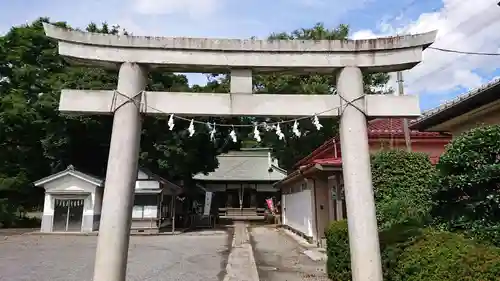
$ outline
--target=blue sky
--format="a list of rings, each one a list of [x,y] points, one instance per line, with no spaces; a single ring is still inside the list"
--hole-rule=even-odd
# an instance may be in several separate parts
[[[439,33],[435,46],[439,47],[472,51],[498,52],[500,48],[500,7],[496,6],[496,0],[477,0],[473,1],[451,0],[276,0],[269,1],[259,0],[248,1],[234,0],[88,0],[63,1],[59,0],[0,0],[3,4],[0,13],[0,34],[8,31],[11,26],[29,22],[41,16],[47,16],[54,20],[67,21],[71,26],[85,27],[90,21],[117,24],[137,35],[201,37],[216,37],[247,38],[251,36],[264,37],[272,32],[289,31],[299,28],[312,26],[318,22],[322,22],[328,27],[334,27],[342,23],[351,25],[351,37],[357,39],[406,33],[416,33],[438,29]],[[404,73],[406,93],[419,95],[423,109],[429,109],[468,90],[479,86],[500,75],[500,57],[478,57],[441,53],[428,49],[424,54],[424,61],[420,65]],[[201,74],[189,75],[190,83],[204,83],[205,79]],[[391,81],[390,85],[394,86],[395,81]]]

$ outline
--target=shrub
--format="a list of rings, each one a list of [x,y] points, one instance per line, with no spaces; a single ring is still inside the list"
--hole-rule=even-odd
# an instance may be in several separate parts
[[[443,227],[452,231],[461,231],[469,236],[482,240],[488,240],[495,244],[500,245],[500,195],[499,189],[500,181],[500,125],[495,125],[476,128],[465,133],[453,140],[447,147],[438,164],[439,189],[434,198],[437,203],[432,213]]]
[[[332,222],[326,231],[327,247],[327,272],[330,279],[336,281],[342,281],[351,280],[350,253],[348,239],[348,229],[347,220]],[[421,234],[420,225],[404,224],[395,225],[379,233],[382,253],[382,263],[384,275],[384,280],[388,280],[390,274],[398,259],[398,257],[409,244],[417,237]]]
[[[390,228],[380,232],[381,251],[384,280],[389,281],[449,281],[464,280],[476,281],[497,280],[500,275],[500,248],[478,244],[457,234],[429,229],[422,230],[416,225],[394,225]],[[348,230],[346,221],[339,221],[331,224],[326,233],[327,241],[327,272],[330,279],[336,281],[346,281],[351,280],[350,261],[348,238]]]
[[[345,281],[351,279],[350,260],[350,253],[348,241],[348,230],[347,221],[343,220],[344,221],[338,221],[331,223],[325,232],[327,248],[327,272],[330,279],[334,281]]]
[[[432,207],[432,196],[435,191],[435,171],[426,154],[409,152],[401,150],[390,150],[375,153],[371,160],[373,181],[377,213],[378,224],[381,231],[380,235],[382,254],[384,258],[384,275],[389,271],[397,257],[407,245],[410,238],[419,235],[419,230],[425,220],[429,219],[429,212]],[[348,241],[348,231],[346,221],[332,223],[326,231],[327,243],[327,270],[331,280],[350,280],[351,276],[350,267],[350,255]]]
[[[41,219],[39,218],[22,217],[18,217],[12,224],[11,227],[16,228],[39,228],[41,225]]]
[[[15,212],[10,204],[8,204],[7,199],[1,198],[0,199],[0,228],[4,228],[11,227],[11,226],[13,222],[16,218],[16,216]]]
[[[390,150],[388,151],[381,151],[374,154],[371,159],[373,184],[374,189],[378,223],[379,229],[385,229],[389,228],[393,225],[422,223],[430,218],[429,214],[433,204],[432,197],[435,192],[435,170],[429,160],[427,155],[422,153],[409,152],[401,150]]]
[[[454,233],[431,230],[427,230],[424,235],[420,236],[415,243],[405,249],[400,255],[396,267],[391,270],[390,280],[395,281],[451,281],[464,280],[476,281],[497,280],[500,275],[500,249],[495,247],[491,247],[474,243],[474,242]]]
[[[372,165],[373,181],[377,213],[384,280],[393,281],[413,280],[426,281],[443,280],[496,280],[500,273],[500,248],[478,244],[455,233],[421,228],[430,216],[430,211],[436,208],[432,199],[438,193],[445,198],[451,195],[442,192],[453,189],[453,185],[444,185],[448,188],[442,188],[444,174],[440,174],[438,186],[435,172],[426,155],[418,153],[410,153],[403,151],[381,151],[372,156]],[[327,271],[330,279],[337,281],[351,280],[350,258],[347,221],[333,222],[326,231],[327,243]],[[461,226],[483,238],[499,235],[494,226],[489,228],[476,221],[468,221],[468,225],[462,222]],[[448,161],[453,165],[465,165],[457,152],[454,160],[444,158],[442,165]],[[495,159],[500,163],[500,156],[495,155]],[[490,166],[487,171],[495,171]],[[453,214],[453,210],[446,211]]]

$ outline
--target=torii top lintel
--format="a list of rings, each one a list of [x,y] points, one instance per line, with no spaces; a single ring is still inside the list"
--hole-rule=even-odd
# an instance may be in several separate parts
[[[59,53],[74,62],[109,67],[115,67],[123,62],[132,62],[167,68],[172,71],[191,72],[226,72],[232,68],[250,69],[255,72],[329,73],[336,69],[348,66],[356,66],[367,72],[390,72],[410,69],[421,61],[423,50],[434,42],[437,32],[433,31],[420,34],[362,40],[254,40],[193,38],[177,37],[151,37],[99,34],[69,30],[48,24],[44,24],[46,35],[59,41]]]

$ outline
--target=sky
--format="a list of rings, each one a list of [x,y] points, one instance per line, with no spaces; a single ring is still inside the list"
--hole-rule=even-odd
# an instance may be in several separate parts
[[[49,17],[54,21],[65,21],[75,27],[84,27],[90,22],[116,24],[136,35],[226,38],[248,38],[252,36],[264,38],[271,33],[311,27],[319,21],[332,28],[342,24],[349,24],[352,39],[361,39],[438,30],[438,36],[434,47],[476,52],[500,53],[500,8],[495,0],[356,0],[254,0],[250,1],[236,0],[84,0],[0,0],[0,34],[7,32],[13,26],[28,23],[39,17]],[[419,95],[422,109],[430,109],[472,89],[476,88],[500,76],[500,56],[484,56],[462,55],[427,49],[424,53],[423,62],[414,68],[404,72],[405,94]],[[189,74],[190,84],[205,84],[206,78],[201,74]],[[397,88],[393,74],[389,86]]]

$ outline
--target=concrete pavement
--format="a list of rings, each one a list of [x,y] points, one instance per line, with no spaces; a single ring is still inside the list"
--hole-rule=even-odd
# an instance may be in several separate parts
[[[326,273],[326,266],[324,260],[313,260],[304,253],[309,250],[303,247],[288,235],[275,228],[265,227],[254,227],[250,228],[250,234],[260,279],[260,281],[328,281]]]
[[[139,280],[154,281],[165,280],[194,281],[198,280],[229,281],[293,281],[328,280],[324,271],[325,267],[324,260],[315,261],[307,256],[308,248],[276,228],[268,226],[249,226],[243,222],[237,222],[226,231],[216,230],[204,230],[177,235],[147,236],[133,236],[130,243],[127,276],[127,281]],[[58,281],[91,281],[95,254],[96,236],[66,235],[22,235],[23,231],[4,231],[5,239],[0,239],[0,281]]]

